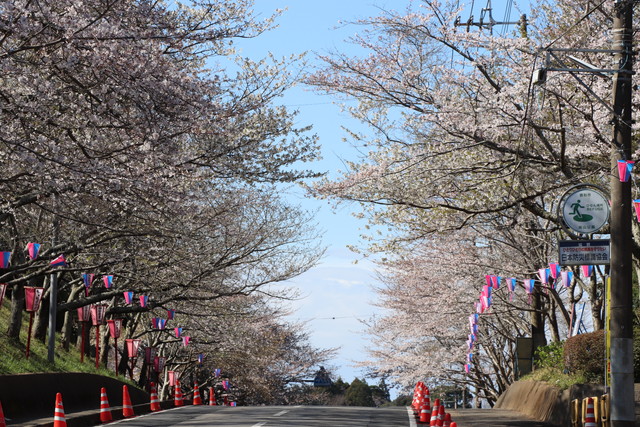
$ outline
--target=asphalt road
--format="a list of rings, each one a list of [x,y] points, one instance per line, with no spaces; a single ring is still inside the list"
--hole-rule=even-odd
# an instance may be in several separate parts
[[[416,422],[405,407],[390,407],[378,408],[356,407],[298,406],[232,407],[209,406],[186,406],[113,423],[122,426],[156,427],[169,426],[204,426],[245,427],[278,427],[282,426],[299,427],[356,427],[370,426],[399,427],[403,426],[416,427]],[[506,426],[515,427],[547,427],[551,425],[529,420],[517,413],[505,410],[451,410],[452,418],[461,427],[487,426],[498,427]]]
[[[117,422],[121,426],[142,426],[151,427],[174,426],[203,426],[248,427],[274,427],[278,426],[315,427],[342,426],[346,427],[375,426],[385,427],[394,426],[410,426],[409,414],[405,407],[374,408],[360,407],[293,406],[236,407],[204,406],[186,406]]]

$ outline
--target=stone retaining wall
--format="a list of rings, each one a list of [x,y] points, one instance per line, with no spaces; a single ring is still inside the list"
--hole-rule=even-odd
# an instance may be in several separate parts
[[[536,420],[550,423],[556,426],[571,427],[571,422],[569,405],[572,400],[577,399],[581,400],[586,397],[601,396],[604,392],[604,387],[599,385],[574,385],[569,389],[563,391],[546,383],[531,381],[519,381],[514,383],[501,395],[496,404],[496,408],[508,409],[517,411],[527,415]]]

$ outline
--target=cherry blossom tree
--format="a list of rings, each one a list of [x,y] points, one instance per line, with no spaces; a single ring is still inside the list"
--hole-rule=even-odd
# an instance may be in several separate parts
[[[503,298],[505,306],[485,318],[487,335],[479,347],[484,356],[469,375],[454,380],[473,385],[491,403],[514,378],[513,359],[515,335],[532,334],[535,346],[545,344],[547,336],[557,341],[571,323],[570,307],[581,298],[580,288],[591,300],[595,327],[601,327],[602,280],[577,280],[570,288],[557,290],[542,286],[536,272],[556,259],[556,241],[566,237],[556,213],[560,196],[572,186],[583,182],[604,186],[615,171],[610,169],[610,80],[596,74],[551,73],[542,87],[531,84],[534,70],[545,66],[544,53],[552,47],[609,49],[610,4],[599,7],[536,2],[526,28],[522,26],[509,34],[469,30],[453,25],[462,10],[453,2],[418,1],[401,12],[386,9],[381,15],[353,23],[363,29],[350,40],[368,53],[353,57],[337,51],[321,56],[325,64],[306,80],[309,85],[340,100],[356,100],[356,106],[344,107],[373,132],[350,132],[350,138],[366,155],[347,164],[348,168],[339,179],[325,179],[309,190],[313,195],[360,204],[362,214],[380,234],[371,236],[371,246],[359,250],[379,255],[385,286],[379,290],[381,307],[390,312],[370,325],[374,341],[371,361],[364,362],[377,374],[390,376],[403,386],[412,387],[418,373],[436,380],[455,378],[449,371],[461,372],[464,313],[469,313],[470,298],[477,299],[478,283],[487,274],[533,279],[538,283],[532,297],[532,305]],[[599,68],[614,68],[609,55],[589,51],[583,59]]]
[[[107,303],[107,317],[124,319],[123,336],[141,339],[164,352],[172,366],[194,370],[194,350],[207,352],[214,363],[225,368],[254,400],[268,400],[329,356],[330,351],[312,348],[303,330],[282,320],[282,312],[271,306],[296,295],[293,290],[276,286],[315,265],[322,253],[310,214],[280,198],[283,185],[317,175],[302,166],[317,156],[316,138],[308,128],[295,125],[296,113],[273,103],[295,80],[287,70],[298,58],[268,58],[255,62],[235,54],[234,39],[256,37],[270,29],[278,13],[261,21],[253,16],[251,0],[150,2],[135,0],[4,1],[0,7],[0,95],[2,102],[0,153],[3,161],[0,170],[0,245],[12,254],[8,268],[0,269],[0,282],[9,283],[12,314],[7,335],[19,339],[25,284],[44,285],[45,299],[39,314],[36,336],[44,340],[52,275],[57,279],[58,300],[55,309],[63,315],[62,340],[66,346],[81,332],[75,327],[75,309],[95,303]],[[181,324],[193,338],[192,347],[185,347],[179,338],[153,328],[150,319],[165,315],[167,309],[174,309]],[[147,306],[123,303],[124,291],[149,298]],[[260,374],[278,386],[273,390],[250,388]],[[29,241],[43,244],[38,258],[30,259],[24,249]],[[109,362],[109,336],[102,331],[101,362]],[[96,273],[96,281],[86,290],[81,273]],[[50,262],[63,253],[68,263],[63,267],[51,267]],[[101,285],[102,274],[114,277],[111,289]]]

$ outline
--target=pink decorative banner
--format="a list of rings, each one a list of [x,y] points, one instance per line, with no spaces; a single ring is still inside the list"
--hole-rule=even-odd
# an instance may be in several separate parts
[[[635,210],[637,221],[640,222],[640,199],[634,199],[633,201],[633,205]]]
[[[111,275],[104,275],[103,278],[104,287],[108,289],[110,289],[112,286],[113,280],[113,276]]]
[[[622,182],[628,182],[631,176],[632,168],[633,170],[634,161],[628,160],[627,161],[623,160],[618,160],[618,166],[619,180]]]
[[[549,270],[545,268],[541,268],[540,270],[539,268],[538,274],[540,281],[543,284],[548,284]]]
[[[11,255],[11,252],[7,251],[2,251],[4,252],[0,252],[0,268],[8,268]]]
[[[132,304],[133,296],[133,292],[129,291],[123,293],[125,301],[128,304]]]
[[[53,267],[62,267],[67,266],[67,263],[65,257],[64,259],[64,255],[61,254],[56,258],[50,262],[50,265]]]
[[[571,286],[573,279],[573,272],[571,271],[562,271],[561,274],[561,280],[562,284],[565,288]]]
[[[28,256],[31,260],[37,259],[41,246],[39,243],[33,243],[31,242],[27,244],[27,248]]]

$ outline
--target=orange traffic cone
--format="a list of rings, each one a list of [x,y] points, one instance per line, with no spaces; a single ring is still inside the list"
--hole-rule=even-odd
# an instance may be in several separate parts
[[[215,395],[214,389],[215,388],[211,387],[209,389],[209,405],[211,406],[215,406],[217,405]]]
[[[182,406],[184,405],[182,392],[178,381],[176,381],[175,388],[175,392],[174,405],[177,407]]]
[[[158,398],[157,389],[155,383],[151,382],[150,387],[151,394],[150,399],[150,409],[153,413],[154,412],[161,410],[161,408],[160,403]]]
[[[448,413],[446,413],[444,414],[443,427],[450,427],[451,423],[451,415]]]
[[[54,420],[53,427],[66,427],[66,422],[63,405],[62,401],[62,397],[61,393],[57,393],[56,398],[54,416]]]
[[[436,424],[437,427],[443,427],[444,421],[445,409],[444,405],[441,404],[439,407]]]
[[[127,386],[123,384],[123,402],[122,407],[123,413],[123,417],[126,418],[134,417],[135,415],[132,404],[130,398]]]
[[[193,400],[192,404],[195,405],[202,405],[202,401],[199,390],[198,384],[196,381],[194,384],[193,396]]]
[[[6,422],[3,411],[1,401],[0,403],[0,427],[6,427]]]
[[[106,388],[101,388],[100,405],[100,421],[103,423],[112,422],[112,416],[107,396]]]
[[[425,424],[430,422],[431,410],[429,403],[425,400],[421,408],[419,420],[420,423],[425,423]]]
[[[597,427],[597,424],[595,419],[593,398],[588,398],[587,403],[587,409],[586,411],[584,427]]]
[[[457,423],[455,422],[451,422],[450,427],[457,427]]]
[[[437,419],[437,415],[439,410],[440,403],[440,399],[436,398],[434,402],[434,404],[432,408],[430,422],[429,426],[436,426]]]

